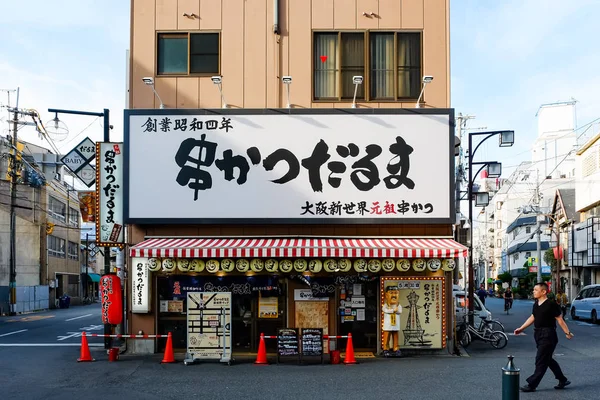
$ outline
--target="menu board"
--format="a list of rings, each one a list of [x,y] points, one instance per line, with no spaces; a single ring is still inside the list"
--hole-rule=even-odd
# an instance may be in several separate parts
[[[277,337],[278,357],[283,356],[299,356],[299,343],[298,330],[293,328],[285,328],[283,329],[279,329]]]
[[[302,338],[302,356],[323,356],[323,329],[319,328],[304,328],[301,330]]]

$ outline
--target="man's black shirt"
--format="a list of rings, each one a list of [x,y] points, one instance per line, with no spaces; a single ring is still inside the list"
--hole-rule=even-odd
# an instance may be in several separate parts
[[[541,305],[538,305],[538,300],[535,300],[533,307],[532,313],[535,319],[534,322],[534,328],[556,328],[556,317],[563,314],[560,307],[557,303],[547,298]]]

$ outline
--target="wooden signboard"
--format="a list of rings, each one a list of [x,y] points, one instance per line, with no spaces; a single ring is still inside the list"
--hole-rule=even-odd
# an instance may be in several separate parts
[[[299,341],[298,330],[294,328],[284,328],[278,330],[277,341],[277,362],[279,362],[280,357],[284,357],[293,356],[298,357],[298,361],[300,361],[300,354]]]
[[[323,328],[304,328],[301,330],[302,344],[302,358],[307,357],[320,357],[323,363]]]

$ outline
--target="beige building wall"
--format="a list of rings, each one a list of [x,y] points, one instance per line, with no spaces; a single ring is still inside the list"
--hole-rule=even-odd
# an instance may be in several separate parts
[[[27,286],[35,286],[40,285],[40,225],[17,215],[16,220],[16,282],[18,287]],[[3,244],[0,248],[0,286],[9,286],[10,238],[10,213],[3,208],[0,211],[0,243]]]
[[[80,259],[80,226],[79,205],[77,193],[71,190],[67,198],[67,189],[60,183],[56,181],[52,181],[51,185],[47,186],[46,195],[40,206],[44,210],[49,210],[48,202],[51,196],[65,204],[67,209],[71,208],[78,213],[77,224],[69,224],[68,219],[64,220],[55,217],[49,211],[47,214],[47,222],[55,224],[54,229],[50,235],[65,240],[65,256],[59,257],[52,255],[48,251],[48,235],[44,236],[43,248],[45,249],[46,259],[46,264],[43,270],[43,279],[47,281],[42,284],[49,284],[49,281],[58,279],[58,284],[56,288],[51,288],[50,293],[50,304],[54,305],[56,299],[65,293],[72,297],[76,298],[80,296],[81,267],[82,263]],[[77,259],[69,258],[69,242],[77,243]],[[69,276],[71,280],[69,283]]]
[[[279,20],[280,34],[273,34],[274,0],[132,0],[131,22],[130,103],[132,108],[158,108],[160,104],[149,87],[141,81],[144,76],[154,77],[156,89],[166,108],[221,108],[221,100],[218,88],[211,81],[210,76],[158,76],[156,70],[157,34],[161,32],[220,32],[220,73],[223,77],[223,93],[230,108],[285,108],[287,101],[285,89],[280,77],[288,75],[294,77],[290,89],[292,106],[296,108],[349,108],[352,101],[332,102],[321,102],[313,100],[313,31],[387,31],[400,31],[422,32],[422,75],[433,75],[435,80],[427,86],[424,98],[425,107],[446,108],[450,106],[449,21],[449,0],[279,0]],[[359,107],[375,108],[392,107],[414,108],[416,100],[359,103]]]

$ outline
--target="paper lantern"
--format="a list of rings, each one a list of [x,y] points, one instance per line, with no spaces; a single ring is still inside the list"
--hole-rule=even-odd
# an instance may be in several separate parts
[[[117,325],[121,324],[123,315],[123,307],[121,293],[121,283],[120,278],[116,275],[103,275],[100,281],[100,289],[102,309],[101,310],[102,324],[108,324]]]

